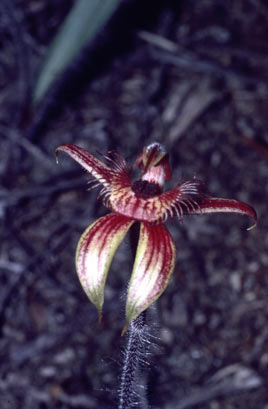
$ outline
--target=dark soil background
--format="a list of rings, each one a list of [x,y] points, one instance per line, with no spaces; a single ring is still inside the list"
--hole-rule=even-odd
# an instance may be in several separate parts
[[[176,220],[169,224],[178,249],[177,263],[172,281],[164,294],[151,309],[148,317],[152,327],[152,354],[146,358],[150,364],[144,369],[148,382],[149,407],[159,409],[268,409],[268,238],[267,234],[268,84],[268,6],[266,0],[125,1],[94,44],[89,46],[68,73],[64,74],[39,106],[32,111],[30,97],[38,67],[54,35],[74,2],[70,0],[1,0],[0,13],[0,205],[1,227],[0,272],[0,344],[1,362],[0,371],[1,409],[88,408],[116,408],[123,347],[127,338],[119,336],[124,323],[124,299],[132,265],[129,241],[123,243],[112,265],[107,284],[103,323],[99,327],[95,309],[86,298],[75,273],[74,258],[77,242],[84,229],[94,220],[107,212],[94,191],[87,192],[87,175],[76,163],[62,154],[59,166],[55,164],[54,149],[62,143],[75,143],[95,153],[115,149],[121,152],[133,163],[145,144],[158,140],[170,151],[173,170],[173,186],[180,180],[191,179],[194,175],[205,181],[213,195],[246,201],[256,209],[259,219],[258,228],[248,232],[251,221],[244,217],[226,214],[190,217],[181,224]]]

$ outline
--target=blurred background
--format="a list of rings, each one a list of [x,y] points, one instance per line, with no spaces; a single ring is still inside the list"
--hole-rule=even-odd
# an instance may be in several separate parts
[[[123,349],[126,339],[119,336],[124,323],[124,300],[132,266],[129,241],[125,240],[115,257],[108,279],[102,325],[97,325],[97,313],[82,290],[75,272],[74,257],[78,239],[86,227],[108,211],[97,198],[97,191],[87,192],[88,175],[65,154],[60,155],[60,165],[55,164],[54,149],[62,143],[74,143],[97,155],[111,149],[119,150],[132,164],[145,144],[155,141],[163,143],[170,155],[173,172],[171,186],[195,176],[204,181],[213,195],[245,201],[256,209],[259,219],[257,228],[248,232],[251,221],[244,217],[228,214],[187,217],[182,224],[176,219],[168,224],[179,252],[173,278],[166,291],[150,310],[149,319],[152,330],[152,353],[144,370],[148,383],[148,402],[152,409],[268,409],[268,262],[267,245],[268,73],[268,6],[265,0],[223,0],[113,1],[114,9],[108,10],[92,37],[80,44],[70,45],[76,29],[69,18],[69,33],[58,34],[66,18],[80,2],[69,0],[0,0],[0,213],[1,219],[0,276],[0,384],[2,409],[94,408],[116,408]],[[71,47],[78,51],[49,85],[40,90],[39,86],[62,49],[62,62]],[[89,29],[97,18],[93,12],[88,23]]]

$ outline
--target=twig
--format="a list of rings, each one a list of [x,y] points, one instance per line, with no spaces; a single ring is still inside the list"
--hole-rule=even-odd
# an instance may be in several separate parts
[[[31,257],[30,261],[24,266],[17,267],[16,272],[14,265],[18,263],[9,263],[8,267],[13,267],[13,272],[16,273],[12,277],[10,284],[5,293],[0,300],[0,331],[3,326],[5,322],[6,318],[6,313],[7,307],[11,302],[15,292],[18,297],[18,293],[20,288],[20,284],[24,281],[24,286],[21,286],[21,288],[25,289],[30,281],[34,278],[33,272],[35,268],[43,270],[43,261],[51,255],[55,254],[60,247],[64,244],[66,244],[66,239],[69,235],[71,228],[66,227],[64,236],[51,248],[47,245],[45,254],[43,249],[38,253]],[[27,242],[24,251],[30,256],[30,252],[34,253]],[[5,267],[4,263],[0,263],[0,268]],[[47,268],[45,273],[48,273]],[[59,231],[58,227],[56,231]],[[50,238],[51,241],[51,235]]]
[[[0,269],[1,269],[7,270],[15,274],[20,274],[25,268],[22,264],[15,262],[14,262],[7,260],[0,259]]]
[[[42,184],[32,187],[34,188],[27,189],[20,191],[11,191],[7,190],[0,192],[0,202],[1,206],[6,207],[12,206],[16,205],[23,200],[39,197],[46,196],[46,197],[54,194],[80,188],[85,186],[85,180],[80,178],[67,181],[63,181],[56,183],[53,185],[46,186]]]
[[[0,135],[6,138],[8,137],[14,144],[14,142],[21,147],[36,160],[38,161],[39,166],[41,166],[50,170],[53,163],[53,158],[52,154],[50,159],[38,146],[37,146],[32,143],[24,137],[21,133],[14,129],[6,127],[2,125],[1,124],[0,131]]]
[[[235,364],[224,368],[211,378],[212,384],[209,384],[204,387],[192,391],[190,395],[182,399],[178,406],[174,406],[175,409],[182,409],[193,408],[196,406],[222,395],[227,396],[234,393],[238,393],[260,387],[263,383],[263,380],[252,370],[239,364]]]
[[[197,73],[214,74],[223,76],[227,79],[236,82],[240,82],[242,81],[253,84],[259,83],[260,79],[259,77],[249,76],[233,70],[227,67],[226,68],[215,62],[214,61],[202,60],[193,53],[179,46],[171,41],[153,33],[143,31],[139,33],[139,37],[160,50],[153,50],[152,53],[153,58],[161,59],[164,63],[168,63]]]
[[[71,407],[77,408],[78,406],[88,409],[95,408],[95,403],[93,399],[89,396],[84,394],[79,394],[73,395],[67,394],[60,388],[51,391],[45,388],[38,388],[32,385],[32,380],[21,377],[17,375],[10,376],[7,380],[0,380],[0,389],[3,395],[8,390],[19,390],[17,389],[27,390],[27,393],[25,397],[26,401],[33,403],[33,401],[46,404],[51,405],[51,396],[54,391],[54,398],[59,402],[66,404]]]

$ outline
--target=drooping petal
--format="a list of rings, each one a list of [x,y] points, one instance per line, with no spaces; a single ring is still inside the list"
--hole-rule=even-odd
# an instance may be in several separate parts
[[[79,241],[76,253],[76,267],[79,279],[83,288],[90,300],[97,308],[99,312],[99,321],[101,318],[102,309],[104,298],[104,289],[109,268],[115,253],[130,227],[133,223],[133,221],[123,216],[113,214],[109,214],[96,221],[85,230]]]
[[[93,176],[102,184],[106,187],[108,187],[114,175],[114,170],[109,168],[106,164],[102,162],[90,153],[84,149],[75,145],[69,144],[65,144],[58,147],[55,152],[57,163],[58,161],[58,152],[63,151],[73,158],[77,162]]]
[[[205,198],[201,201],[196,209],[187,211],[187,214],[208,214],[224,212],[227,213],[235,213],[248,216],[254,220],[254,224],[246,230],[249,230],[255,227],[257,223],[257,216],[256,212],[252,207],[245,203],[240,201],[230,199],[216,198]]]
[[[164,225],[157,225],[153,226],[148,223],[141,223],[140,233],[136,256],[129,286],[126,307],[126,317],[127,323],[123,331],[125,331],[130,320],[134,319],[160,296],[165,289],[169,281],[175,265],[176,251],[172,237]]]

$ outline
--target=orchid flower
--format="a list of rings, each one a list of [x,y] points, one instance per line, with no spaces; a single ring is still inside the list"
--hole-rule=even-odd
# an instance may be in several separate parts
[[[179,184],[174,188],[165,192],[163,191],[164,181],[171,179],[171,172],[168,155],[159,143],[153,143],[144,148],[134,164],[133,169],[140,168],[141,172],[140,177],[132,183],[130,170],[125,160],[119,153],[112,151],[104,155],[105,162],[101,161],[82,148],[71,144],[60,145],[56,150],[56,157],[58,161],[58,151],[64,151],[84,168],[93,177],[94,187],[102,186],[99,196],[103,198],[104,205],[110,210],[109,214],[100,218],[90,225],[82,235],[78,244],[76,254],[76,268],[81,284],[89,299],[97,308],[101,321],[105,285],[111,262],[117,249],[134,222],[140,222],[140,233],[133,270],[129,284],[126,305],[126,325],[123,332],[126,330],[128,323],[158,299],[168,285],[175,266],[176,252],[174,242],[165,225],[167,218],[177,216],[181,222],[184,215],[192,215],[223,212],[230,213],[236,213],[249,216],[254,220],[254,225],[248,229],[255,227],[257,219],[255,210],[247,204],[236,200],[211,197],[205,184],[196,178]]]

